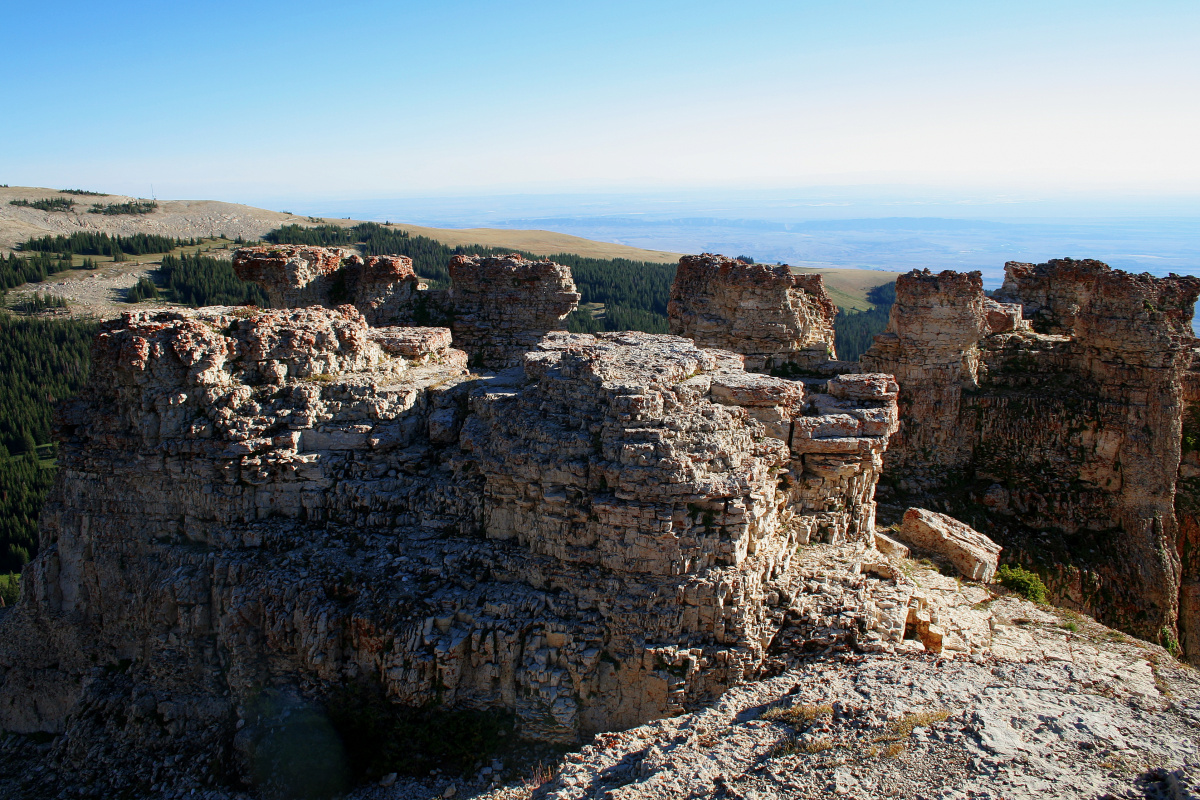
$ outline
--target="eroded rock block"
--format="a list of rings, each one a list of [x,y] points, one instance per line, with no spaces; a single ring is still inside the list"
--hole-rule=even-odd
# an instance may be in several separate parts
[[[874,535],[874,544],[875,548],[885,555],[894,558],[906,558],[909,554],[909,548],[896,540],[882,533],[876,531]]]
[[[524,354],[534,349],[543,335],[550,331],[565,329],[564,319],[577,307],[580,298],[568,267],[546,260],[533,261],[514,254],[506,257],[455,256],[448,267],[452,283],[449,297],[454,309],[452,328],[456,345],[467,351],[477,365],[498,368],[519,365]]]
[[[733,351],[745,355],[747,369],[756,372],[807,370],[835,358],[833,321],[837,311],[818,274],[793,274],[789,267],[746,263],[719,255],[705,254],[681,258],[672,289],[668,312],[671,333],[693,339],[700,346]]]
[[[1055,601],[1093,614],[1107,623],[1154,641],[1195,611],[1183,612],[1182,583],[1200,574],[1200,564],[1189,545],[1196,469],[1180,439],[1195,441],[1198,424],[1181,437],[1191,408],[1189,371],[1195,342],[1190,323],[1200,283],[1196,277],[1132,275],[1091,260],[1060,259],[1039,265],[1008,263],[1005,283],[992,300],[984,296],[979,274],[912,272],[899,278],[889,328],[862,358],[863,368],[894,374],[900,387],[901,427],[887,450],[886,468],[901,495],[933,495],[957,503],[967,501],[991,508],[988,533],[1008,549],[1031,555],[1044,552],[1048,539],[1065,559],[1052,567],[1048,584]]]
[[[788,444],[793,423],[819,413],[802,384],[745,372],[737,355],[704,349],[684,338],[636,333],[546,336],[519,369],[473,377],[443,328],[371,328],[357,307],[134,312],[100,331],[91,385],[62,414],[62,480],[45,508],[42,553],[25,574],[25,600],[0,619],[0,725],[7,729],[67,731],[71,741],[96,740],[98,719],[115,751],[136,752],[146,737],[147,707],[166,721],[158,748],[225,761],[240,718],[252,739],[262,687],[318,710],[328,690],[349,681],[366,681],[391,703],[511,709],[524,736],[559,742],[679,712],[759,673],[800,577],[793,566],[801,541],[864,543],[874,524],[873,493],[884,436],[844,436],[827,452],[798,452]],[[894,394],[884,391],[830,394],[814,381],[811,395],[852,414],[894,409]],[[127,660],[120,677],[95,667]]]
[[[417,315],[423,285],[413,270],[411,258],[395,255],[362,257],[348,249],[292,245],[243,247],[234,253],[233,268],[242,280],[254,282],[263,287],[273,308],[285,309],[318,305],[333,307],[343,304],[353,304],[371,325],[411,324]]]
[[[965,524],[947,515],[918,508],[910,508],[905,512],[898,534],[911,546],[944,556],[949,559],[964,577],[985,583],[990,582],[998,566],[999,554],[1002,548],[987,537]]]

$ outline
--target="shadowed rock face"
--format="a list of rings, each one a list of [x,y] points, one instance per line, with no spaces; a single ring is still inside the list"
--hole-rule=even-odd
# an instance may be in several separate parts
[[[1049,575],[1056,601],[1088,612],[1116,626],[1153,640],[1196,612],[1180,609],[1181,582],[1180,531],[1175,509],[1185,377],[1192,357],[1191,317],[1200,279],[1174,276],[1160,279],[1113,270],[1099,262],[1064,259],[1041,265],[1007,264],[1005,284],[991,307],[977,274],[913,272],[899,278],[889,329],[862,358],[863,367],[893,373],[901,386],[901,428],[887,453],[887,471],[902,493],[938,492],[947,498],[954,511]],[[1038,333],[1010,313],[1019,306]]]
[[[304,698],[314,713],[329,686],[366,680],[397,704],[511,709],[524,735],[557,742],[678,712],[758,673],[788,605],[809,579],[794,567],[798,544],[870,542],[880,459],[896,423],[896,385],[887,375],[848,376],[805,384],[745,372],[737,354],[700,348],[687,339],[650,334],[549,335],[512,371],[471,377],[446,328],[370,327],[358,308],[262,310],[218,308],[134,313],[101,329],[90,388],[62,411],[60,476],[41,520],[42,551],[25,575],[25,599],[0,620],[0,726],[15,731],[67,731],[71,741],[105,741],[113,753],[182,753],[238,774],[264,734],[254,711],[264,698]]]
[[[835,358],[833,326],[836,308],[824,288],[820,274],[792,274],[789,267],[745,263],[719,255],[704,254],[681,258],[672,289],[668,312],[671,333],[693,339],[701,346],[725,349],[744,354],[748,370],[758,372],[806,370]]]
[[[565,330],[565,319],[577,306],[581,296],[577,291],[569,268],[548,260],[532,261],[515,254],[505,257],[455,256],[447,267],[453,284],[448,297],[454,309],[452,327],[456,344],[470,354],[475,364],[500,368],[520,364],[522,355],[532,349],[547,331]]]

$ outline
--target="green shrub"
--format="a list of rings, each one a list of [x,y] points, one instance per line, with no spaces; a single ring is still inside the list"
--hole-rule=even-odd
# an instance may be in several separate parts
[[[1001,566],[996,574],[996,579],[1000,584],[1034,603],[1043,604],[1047,602],[1047,588],[1038,575],[1020,566],[1006,565]]]
[[[1179,643],[1170,627],[1164,626],[1161,630],[1159,636],[1159,644],[1173,656],[1178,657],[1181,649]]]
[[[0,574],[0,599],[5,607],[10,607],[16,603],[20,595],[20,581],[21,577],[20,573]]]

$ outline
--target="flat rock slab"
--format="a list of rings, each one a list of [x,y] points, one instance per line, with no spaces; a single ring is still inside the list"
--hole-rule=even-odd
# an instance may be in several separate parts
[[[997,568],[999,555],[1002,548],[986,536],[967,525],[947,515],[914,507],[905,512],[898,534],[900,538],[913,547],[942,555],[949,559],[964,577],[986,583],[991,581]]]

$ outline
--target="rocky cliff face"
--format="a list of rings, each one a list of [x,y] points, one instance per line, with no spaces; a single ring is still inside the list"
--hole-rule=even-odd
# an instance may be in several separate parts
[[[532,261],[515,254],[507,257],[455,256],[448,267],[452,283],[450,299],[453,309],[452,326],[456,343],[471,355],[479,366],[504,367],[519,365],[523,354],[534,348],[545,332],[565,329],[565,319],[577,306],[581,296],[576,290],[569,268],[548,260]]]
[[[746,263],[718,255],[683,256],[679,263],[668,308],[670,333],[694,339],[700,346],[730,350],[745,355],[748,371],[800,373],[835,358],[833,321],[837,311],[818,274],[793,274],[789,267]]]
[[[1049,576],[1057,600],[1145,638],[1174,639],[1180,606],[1181,572],[1179,525],[1175,511],[1184,382],[1192,354],[1191,313],[1200,288],[1200,278],[1133,276],[1096,262],[1064,260],[1035,265],[1008,263],[1006,284],[993,301],[983,295],[979,274],[913,272],[899,278],[889,329],[861,359],[865,368],[893,373],[901,387],[901,427],[887,455],[887,478],[903,493],[932,492],[943,496],[953,509]]]
[[[873,531],[873,490],[896,418],[896,386],[888,376],[864,375],[801,383],[744,372],[739,355],[699,348],[684,338],[643,334],[549,335],[512,371],[473,376],[446,328],[370,327],[359,308],[346,305],[275,310],[213,309],[133,313],[101,330],[90,389],[63,411],[61,472],[41,521],[42,552],[26,573],[24,601],[0,621],[0,717],[6,730],[66,732],[61,757],[77,767],[98,756],[68,743],[102,742],[111,752],[144,756],[144,770],[158,770],[168,753],[211,765],[204,781],[245,778],[274,719],[264,709],[319,704],[331,686],[366,681],[397,704],[509,709],[526,736],[558,742],[675,713],[758,673],[791,599],[806,579],[793,565],[797,544],[868,542]],[[133,764],[128,781],[153,782]]]

